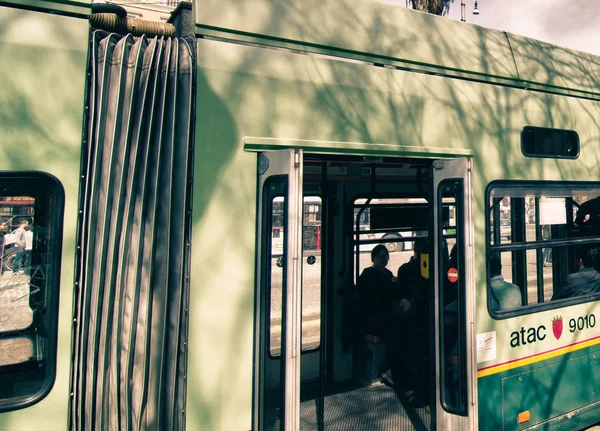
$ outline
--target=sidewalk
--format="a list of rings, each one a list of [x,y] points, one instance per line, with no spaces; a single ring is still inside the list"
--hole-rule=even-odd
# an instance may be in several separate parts
[[[30,326],[33,321],[33,313],[29,305],[30,287],[30,276],[22,274],[15,274],[8,271],[0,275],[0,333],[22,330]]]

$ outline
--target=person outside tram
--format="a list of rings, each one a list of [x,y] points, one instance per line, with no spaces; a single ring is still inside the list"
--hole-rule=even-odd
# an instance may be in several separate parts
[[[18,228],[13,231],[13,234],[15,238],[15,245],[14,247],[16,255],[15,261],[13,269],[13,274],[17,274],[24,266],[26,239],[25,234],[26,228],[29,224],[28,220],[22,219]]]
[[[24,271],[26,275],[31,275],[31,262],[33,243],[33,233],[32,226],[28,223],[25,227],[25,232],[24,234],[25,238],[24,259],[23,257],[24,265]]]
[[[4,270],[4,258],[5,238],[6,233],[7,235],[8,229],[8,224],[5,222],[1,222],[0,225],[0,274],[3,274]]]
[[[543,265],[544,267],[551,266],[552,266],[552,258],[551,249],[549,248],[543,248],[542,251],[542,257]],[[550,225],[543,225],[542,228],[542,239],[545,240],[550,240],[551,238],[551,232]]]

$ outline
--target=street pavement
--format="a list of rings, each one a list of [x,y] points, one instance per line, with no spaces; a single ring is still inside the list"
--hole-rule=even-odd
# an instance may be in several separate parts
[[[24,336],[19,332],[29,327],[33,322],[33,312],[30,307],[29,303],[30,291],[30,276],[20,273],[14,275],[11,271],[7,271],[0,275],[0,334],[4,335],[0,340],[0,366],[4,366],[18,364],[26,361],[34,355],[34,347],[32,339],[28,336]]]
[[[22,274],[14,274],[9,271],[5,271],[0,277],[0,333],[22,330],[30,326],[33,321],[33,313],[29,305],[30,283],[30,276]]]

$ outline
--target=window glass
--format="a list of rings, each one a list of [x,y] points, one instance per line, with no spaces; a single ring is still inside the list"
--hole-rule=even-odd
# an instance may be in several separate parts
[[[321,284],[321,211],[322,203],[320,197],[304,197],[303,232],[302,303],[302,351],[314,350],[320,346],[320,340]],[[270,311],[270,355],[275,356],[281,355],[282,319],[282,303],[284,296],[282,289],[284,279],[285,211],[285,201],[283,197],[279,196],[272,199],[271,210],[271,260]]]
[[[488,306],[493,314],[500,315],[508,311],[541,304],[552,307],[556,301],[584,301],[600,292],[600,191],[600,185],[587,183],[533,183],[499,182],[491,185],[488,190]]]
[[[29,174],[8,173],[0,176],[0,411],[25,407],[44,397],[50,389],[55,376],[56,342],[60,253],[62,240],[63,190],[59,182],[53,177],[41,173]]]
[[[390,260],[388,266],[393,272],[403,263],[407,261],[412,253],[414,240],[418,237],[427,236],[427,223],[429,215],[429,208],[427,200],[423,198],[361,198],[354,201],[353,235],[354,240],[355,284],[362,269],[371,265],[370,254],[374,247],[381,243],[387,248],[390,254]],[[452,218],[447,207],[444,213],[447,221]]]
[[[438,248],[440,336],[440,377],[442,404],[445,410],[460,415],[465,415],[467,411],[467,381],[466,328],[465,330],[466,313],[464,243],[464,188],[462,180],[446,180],[441,182],[438,191]]]
[[[279,356],[281,353],[282,330],[283,326],[282,314],[283,306],[284,267],[285,227],[285,202],[283,197],[274,197],[271,203],[270,225],[272,233],[271,242],[270,295],[269,302],[270,306],[269,321],[270,346],[269,351],[272,356]]]
[[[303,257],[302,280],[302,350],[306,351],[318,348],[320,344],[321,310],[321,285],[322,263],[321,249],[322,237],[321,225],[322,201],[320,197],[314,196],[304,196],[303,230]]]
[[[541,157],[564,158],[576,159],[579,156],[580,150],[579,136],[575,131],[556,129],[525,126],[521,133],[521,148],[524,155],[531,157]]]

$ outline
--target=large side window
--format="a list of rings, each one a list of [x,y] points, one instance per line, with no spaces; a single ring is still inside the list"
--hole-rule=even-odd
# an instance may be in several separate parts
[[[524,308],[552,308],[561,304],[587,301],[600,295],[600,213],[600,184],[595,183],[503,182],[492,182],[488,188],[487,194],[488,272],[488,307],[492,315],[498,318],[524,312]]]
[[[26,407],[42,399],[50,390],[55,378],[61,246],[62,242],[62,222],[64,207],[64,192],[62,186],[54,177],[41,173],[2,173],[0,177],[0,396],[0,412]]]

